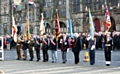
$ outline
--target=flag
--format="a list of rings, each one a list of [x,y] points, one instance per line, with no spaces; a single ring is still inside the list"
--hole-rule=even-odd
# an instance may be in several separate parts
[[[108,31],[111,26],[110,16],[107,5],[105,5],[106,12],[105,15],[105,26],[107,27]]]
[[[14,2],[12,2],[12,5],[15,10],[16,8],[16,4],[15,6]]]
[[[42,16],[40,24],[40,33],[42,36],[45,32],[44,20],[43,13],[40,15]]]
[[[70,18],[68,18],[68,20],[69,30],[71,38],[74,38],[74,35],[72,29],[72,23]]]
[[[19,5],[21,2],[21,0],[14,0],[14,4],[17,5]]]
[[[29,0],[28,3],[29,5],[33,5],[36,6],[36,4],[32,1],[34,0]]]
[[[29,25],[28,19],[26,22],[26,37],[29,41],[30,38],[30,34]]]
[[[89,22],[90,28],[89,26],[90,30],[90,36],[93,37],[94,37],[94,32],[95,30],[92,17],[90,10],[89,8]]]
[[[17,25],[15,25],[15,21],[13,15],[12,17],[12,36],[14,41],[17,42]]]
[[[60,37],[60,26],[59,21],[58,10],[56,10],[56,14],[55,25],[55,31],[56,37],[56,41],[58,41],[58,37]]]

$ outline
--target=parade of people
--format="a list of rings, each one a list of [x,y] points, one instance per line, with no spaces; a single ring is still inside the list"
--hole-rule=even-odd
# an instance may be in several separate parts
[[[98,66],[102,67],[102,65],[107,69],[117,65],[118,66],[120,65],[119,61],[120,61],[119,57],[120,45],[120,31],[118,26],[119,24],[120,18],[118,18],[120,13],[118,13],[117,9],[120,9],[120,0],[119,0],[115,3],[109,3],[109,0],[96,0],[97,3],[102,2],[100,6],[94,3],[94,0],[87,0],[82,2],[82,0],[48,0],[50,1],[46,0],[45,1],[39,0],[38,4],[37,5],[37,1],[32,0],[28,0],[24,1],[25,0],[18,0],[18,2],[20,1],[20,3],[14,5],[15,0],[11,1],[13,2],[8,2],[11,4],[11,8],[8,10],[11,11],[10,15],[8,16],[12,17],[10,19],[11,25],[7,26],[6,23],[2,24],[6,26],[0,26],[1,29],[0,34],[1,34],[0,38],[0,58],[3,57],[6,63],[9,60],[5,58],[8,58],[16,62],[20,62],[21,66],[23,62],[26,63],[26,62],[30,63],[30,65],[34,63],[37,65],[42,65],[47,68],[48,67],[43,65],[52,65],[57,67],[61,67],[60,71],[61,69],[62,71],[63,66],[71,70],[72,72],[72,68],[79,68],[79,66],[81,66],[81,68],[88,66],[93,68],[92,69],[98,68]],[[51,70],[55,70],[58,68],[54,68],[51,66],[51,69],[46,69],[46,72]],[[95,5],[94,7],[88,4],[92,1]],[[112,7],[113,5],[118,3],[118,7]],[[66,4],[64,9],[63,10],[64,6],[59,6],[63,4]],[[6,20],[4,19],[1,14],[2,20],[0,21],[4,21]],[[4,27],[11,27],[11,29],[10,30],[6,28]],[[78,7],[77,7],[73,4],[77,4],[80,6]],[[21,9],[27,9],[23,11],[18,10]],[[98,72],[95,72],[95,74],[102,73]],[[17,18],[19,14],[20,14],[21,14],[19,18]],[[26,5],[24,6],[20,6],[21,4]],[[2,8],[2,10],[4,9],[5,10],[7,8]],[[101,10],[95,10],[98,9],[101,8]],[[3,35],[2,33],[7,32]],[[77,12],[78,8],[80,10]],[[11,32],[7,33],[9,30]],[[36,8],[40,8],[41,9],[36,9]],[[21,12],[18,14],[14,14],[17,13]],[[6,55],[10,55],[8,56],[4,56]],[[40,71],[38,70],[36,69],[36,71]],[[5,54],[4,53],[3,51],[5,51]],[[66,66],[69,65],[69,67]],[[21,2],[26,2],[24,3]],[[41,8],[46,8],[44,9]],[[20,13],[25,13],[23,14]],[[58,72],[54,73],[55,74]],[[15,74],[17,73],[12,73]],[[118,74],[120,73],[115,73]]]

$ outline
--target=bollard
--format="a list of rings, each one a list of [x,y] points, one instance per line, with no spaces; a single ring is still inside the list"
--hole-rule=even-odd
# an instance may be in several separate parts
[[[84,60],[83,61],[85,62],[89,62],[88,52],[85,52],[84,56]]]

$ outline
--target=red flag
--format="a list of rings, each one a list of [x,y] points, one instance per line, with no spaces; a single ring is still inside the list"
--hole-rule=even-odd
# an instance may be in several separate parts
[[[60,26],[59,21],[58,10],[56,10],[56,14],[55,27],[55,31],[56,37],[56,41],[58,41],[58,37],[60,37]]]
[[[107,5],[104,7],[106,8],[105,19],[105,25],[107,28],[109,30],[111,26],[110,16]]]
[[[17,42],[17,25],[15,25],[15,21],[13,15],[12,17],[12,36],[14,41]]]

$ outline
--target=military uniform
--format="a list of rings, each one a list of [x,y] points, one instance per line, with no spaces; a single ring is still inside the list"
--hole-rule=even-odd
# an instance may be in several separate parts
[[[111,59],[111,55],[112,45],[112,41],[113,41],[111,37],[105,37],[105,48],[104,52],[105,54],[106,66],[110,66]]]
[[[20,40],[17,40],[16,44],[17,54],[18,58],[16,59],[19,60],[21,59],[21,49],[20,51],[21,47]]]
[[[28,61],[33,61],[34,55],[33,46],[34,48],[34,40],[32,39],[30,40],[28,40],[28,47],[30,56],[30,60]]]

